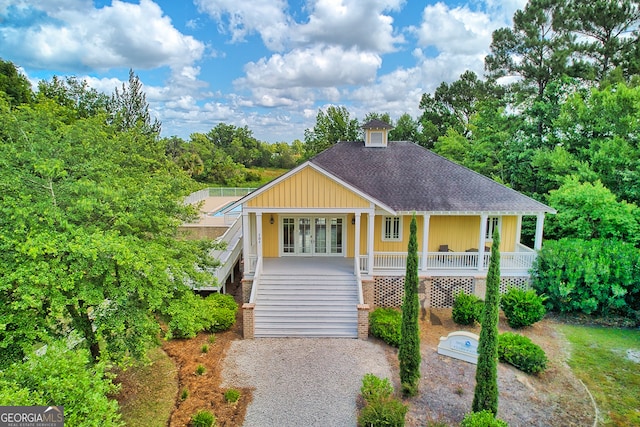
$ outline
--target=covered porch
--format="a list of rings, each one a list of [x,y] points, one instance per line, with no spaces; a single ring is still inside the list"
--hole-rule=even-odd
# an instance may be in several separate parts
[[[340,257],[303,257],[263,258],[263,272],[273,273],[280,272],[291,272],[319,274],[328,270],[348,271],[355,274],[357,267],[362,277],[381,275],[403,275],[406,268],[407,253],[397,252],[376,252],[373,257],[373,268],[369,269],[369,256],[365,254],[359,256],[359,262],[356,266],[354,258]],[[426,252],[426,259],[423,253],[418,254],[420,270],[418,275],[425,276],[433,276],[452,275],[467,276],[477,274],[487,269],[491,253],[486,251],[482,256],[482,263],[480,263],[480,255],[476,252]],[[517,252],[501,252],[501,274],[506,275],[528,275],[536,256],[536,251],[520,244]],[[258,257],[251,254],[245,261],[245,275],[251,276],[255,274]],[[481,264],[482,268],[477,267]]]
[[[385,213],[369,209],[355,212],[323,213],[314,215],[306,212],[293,214],[272,210],[265,212],[247,212],[243,213],[244,243],[244,273],[249,280],[253,277],[260,259],[268,260],[273,265],[304,266],[300,259],[312,259],[309,268],[325,259],[343,259],[342,264],[349,265],[354,275],[359,275],[366,279],[376,276],[403,276],[406,264],[409,223],[413,214],[405,213],[392,217]],[[530,248],[519,242],[523,214],[504,215],[506,213],[451,215],[425,213],[418,215],[419,275],[424,276],[439,276],[443,275],[462,276],[485,274],[489,264],[492,242],[490,237],[494,228],[498,228],[503,236],[501,244],[501,273],[509,275],[528,275],[536,257],[537,251],[541,246],[544,214],[536,213],[536,230],[534,248]],[[400,221],[397,241],[384,240],[386,220],[399,217]]]

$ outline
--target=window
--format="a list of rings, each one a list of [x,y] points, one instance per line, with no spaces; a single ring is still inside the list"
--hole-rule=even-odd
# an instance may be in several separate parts
[[[373,146],[380,146],[384,145],[383,134],[383,132],[371,132],[370,135],[370,145]]]
[[[402,240],[401,219],[400,217],[385,217],[383,223],[383,240],[388,241],[398,241]]]
[[[294,242],[295,234],[295,222],[294,218],[283,218],[283,253],[295,253],[295,240]]]
[[[496,229],[500,231],[499,225],[500,221],[500,217],[488,217],[487,219],[486,234],[485,236],[486,240],[491,241],[492,239],[493,234]]]

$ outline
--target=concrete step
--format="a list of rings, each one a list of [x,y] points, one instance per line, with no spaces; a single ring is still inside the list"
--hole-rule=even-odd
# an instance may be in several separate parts
[[[339,331],[335,330],[311,330],[307,329],[301,330],[274,330],[276,329],[262,330],[256,328],[253,335],[257,338],[280,338],[289,337],[312,338],[358,338],[357,330],[343,330]]]
[[[357,317],[358,289],[355,277],[343,273],[322,275],[279,274],[261,276],[256,298],[256,304],[254,312],[254,337],[334,337],[357,338]]]

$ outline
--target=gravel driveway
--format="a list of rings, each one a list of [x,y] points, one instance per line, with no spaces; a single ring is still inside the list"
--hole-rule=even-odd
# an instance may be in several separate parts
[[[244,427],[264,427],[275,426],[288,427],[311,426],[338,427],[353,426],[357,425],[356,400],[364,374],[372,373],[382,378],[391,378],[391,370],[383,348],[376,343],[354,339],[314,338],[263,338],[251,340],[238,340],[231,343],[224,360],[222,374],[222,387],[254,387],[253,399],[246,412]]]

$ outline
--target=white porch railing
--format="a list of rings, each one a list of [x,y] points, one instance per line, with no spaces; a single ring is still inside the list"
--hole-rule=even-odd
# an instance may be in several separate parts
[[[426,270],[462,270],[477,269],[479,254],[472,252],[428,252],[426,262]],[[536,257],[536,252],[523,246],[516,252],[501,252],[501,270],[523,270],[527,271],[531,268]],[[406,269],[406,260],[407,254],[399,252],[376,252],[374,255],[374,264],[372,268],[382,270],[402,270]],[[490,259],[490,253],[484,253],[483,270],[488,267]],[[419,254],[419,265],[422,266],[422,254]],[[361,272],[365,272],[369,270],[361,265]],[[367,255],[363,255],[359,259],[367,259]]]
[[[245,269],[247,269],[247,272],[251,274],[255,273],[258,259],[257,255],[248,255],[246,258]]]
[[[356,278],[357,284],[358,294],[358,298],[359,304],[364,304],[364,300],[362,286],[361,270],[360,263],[360,257],[354,257],[354,270]]]
[[[239,258],[242,247],[242,237],[241,222],[237,217],[235,221],[218,240],[227,243],[226,249],[220,250],[213,250],[210,255],[214,258],[220,261],[220,265],[216,269],[214,274],[219,283],[222,283],[223,292],[226,292],[225,284],[227,279]]]
[[[258,258],[256,262],[252,284],[252,287],[249,300],[249,303],[255,303],[255,299],[258,291],[259,283],[262,267],[262,258]]]
[[[359,266],[360,270],[359,270],[361,274],[364,273],[368,272],[369,268],[368,270],[369,259],[367,255],[360,255],[360,259]]]

